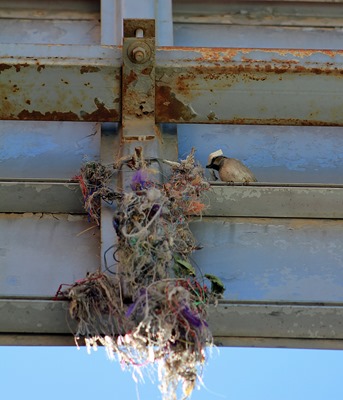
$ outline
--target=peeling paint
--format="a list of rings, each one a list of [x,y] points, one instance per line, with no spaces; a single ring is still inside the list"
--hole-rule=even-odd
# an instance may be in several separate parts
[[[80,71],[81,74],[89,73],[93,73],[101,71],[100,70],[100,68],[95,66],[86,65],[82,65],[84,66],[81,66]]]
[[[0,65],[0,73],[6,70],[11,68],[12,66],[13,65],[2,63]]]
[[[157,104],[156,117],[157,121],[163,121],[167,120],[170,122],[176,121],[180,121],[190,122],[196,115],[196,114],[190,105],[185,104],[176,97],[175,93],[173,93],[171,88],[167,86],[157,86],[156,91],[156,106]]]
[[[18,114],[16,119],[23,120],[30,120],[53,121],[76,121],[80,120],[80,119],[77,114],[71,111],[65,112],[47,112],[43,113],[35,110],[29,111],[25,109],[26,110],[23,110],[19,113]]]
[[[35,185],[35,189],[37,193],[39,193],[43,191],[48,190],[52,188],[52,185],[50,184],[38,184],[40,185]],[[30,187],[31,189],[32,185],[27,186],[26,184],[25,187]]]

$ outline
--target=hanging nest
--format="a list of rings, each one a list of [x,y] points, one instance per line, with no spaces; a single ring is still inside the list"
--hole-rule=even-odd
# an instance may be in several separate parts
[[[105,347],[110,357],[118,359],[122,366],[132,368],[135,373],[149,366],[157,366],[161,392],[164,399],[176,399],[176,391],[181,381],[184,399],[190,395],[200,374],[205,358],[205,347],[212,344],[212,336],[206,321],[208,306],[224,288],[219,279],[214,277],[220,288],[216,293],[207,289],[206,285],[199,282],[198,273],[190,260],[190,256],[197,246],[188,224],[189,216],[201,213],[205,206],[200,199],[201,194],[210,187],[204,179],[202,167],[196,164],[193,149],[189,156],[179,163],[171,162],[171,177],[164,185],[148,180],[147,165],[140,151],[135,153],[141,159],[126,157],[125,163],[138,167],[131,181],[132,192],[118,193],[108,187],[107,183],[111,174],[108,169],[96,163],[87,164],[81,171],[79,180],[85,201],[85,207],[90,216],[99,222],[100,200],[115,201],[117,206],[113,218],[113,226],[117,235],[117,243],[113,249],[113,256],[116,261],[116,270],[99,271],[74,284],[62,293],[70,299],[69,315],[77,322],[76,339],[84,338],[88,349],[96,348],[99,343]]]

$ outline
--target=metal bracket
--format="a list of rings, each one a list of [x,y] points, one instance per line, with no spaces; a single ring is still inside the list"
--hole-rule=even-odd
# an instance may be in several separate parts
[[[123,51],[122,82],[122,139],[125,141],[155,139],[155,31],[155,20],[151,19],[125,19],[124,24]]]

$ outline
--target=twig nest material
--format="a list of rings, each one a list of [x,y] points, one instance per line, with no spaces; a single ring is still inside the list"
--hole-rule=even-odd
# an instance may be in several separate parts
[[[155,202],[160,199],[162,195],[160,190],[156,188],[153,187],[147,191],[147,198],[151,203]]]
[[[86,165],[82,170],[79,180],[83,190],[85,207],[90,216],[99,216],[100,199],[116,203],[116,210],[113,217],[113,226],[117,235],[117,242],[112,246],[114,266],[105,265],[106,271],[98,271],[75,283],[63,293],[70,299],[70,315],[77,323],[75,338],[84,337],[88,350],[102,344],[111,358],[117,358],[123,367],[132,368],[133,374],[143,368],[154,364],[158,365],[161,392],[164,400],[176,399],[177,387],[181,383],[185,400],[190,395],[200,375],[205,358],[205,347],[212,344],[212,336],[206,321],[208,304],[215,300],[216,294],[211,292],[197,275],[198,271],[191,261],[190,256],[197,247],[188,223],[188,215],[201,213],[205,206],[201,200],[201,194],[210,187],[203,175],[203,170],[195,161],[193,148],[188,157],[178,163],[172,163],[170,180],[163,185],[152,181],[147,172],[142,150],[125,159],[133,168],[137,167],[131,183],[132,192],[118,193],[107,187],[109,172],[98,164]],[[215,280],[217,287],[224,288]],[[126,161],[121,159],[120,165]]]

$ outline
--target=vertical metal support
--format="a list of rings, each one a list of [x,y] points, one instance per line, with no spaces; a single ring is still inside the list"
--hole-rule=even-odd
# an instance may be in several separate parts
[[[101,161],[106,164],[112,164],[119,157],[133,154],[135,147],[139,146],[143,148],[145,156],[161,157],[172,160],[177,159],[177,140],[176,129],[169,128],[160,132],[160,125],[155,125],[155,24],[159,28],[157,42],[161,45],[172,45],[173,41],[172,35],[173,29],[172,23],[171,0],[142,0],[138,3],[133,0],[116,0],[117,12],[115,20],[116,25],[114,43],[120,44],[122,39],[118,25],[122,23],[122,16],[132,18],[124,21],[122,84],[122,125],[120,129],[120,136],[108,134],[103,134],[102,139]],[[112,223],[113,207],[103,201],[101,215],[101,264],[104,269],[104,256],[109,248],[116,244],[116,236]],[[124,165],[122,171],[116,175],[116,186],[120,189],[129,188],[132,172]],[[106,257],[110,267],[114,262],[110,251]],[[131,19],[137,15],[156,19]],[[103,30],[105,36],[106,31],[105,26]],[[116,270],[114,264],[111,270]],[[102,0],[104,4],[108,0]]]
[[[142,141],[154,139],[157,131],[155,127],[155,21],[152,19],[125,19],[124,24],[123,53],[122,82],[122,137],[123,141],[143,140]]]
[[[120,46],[122,43],[122,0],[101,0],[101,45],[113,45]]]

